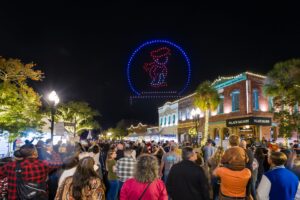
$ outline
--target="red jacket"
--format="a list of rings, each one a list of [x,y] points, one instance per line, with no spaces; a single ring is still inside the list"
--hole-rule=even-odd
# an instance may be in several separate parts
[[[138,200],[147,186],[149,184],[147,183],[142,183],[138,182],[135,178],[130,178],[132,179],[129,179],[123,184],[120,195],[120,200]],[[168,200],[168,196],[167,193],[166,188],[162,180],[158,179],[156,179],[156,180],[152,182],[147,190],[144,194],[142,199],[145,200]]]

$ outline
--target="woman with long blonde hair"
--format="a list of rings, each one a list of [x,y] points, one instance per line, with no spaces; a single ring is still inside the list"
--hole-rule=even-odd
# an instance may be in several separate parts
[[[220,186],[218,178],[212,175],[212,173],[219,165],[220,167],[222,156],[224,155],[224,151],[223,147],[219,146],[213,155],[208,161],[209,171],[211,180],[211,184],[213,191],[213,200],[217,200],[218,199],[218,195]]]
[[[144,154],[138,157],[135,171],[134,178],[129,179],[123,184],[120,195],[120,200],[141,200],[139,199],[148,200],[167,200],[168,198],[166,188],[163,182],[159,177],[159,167],[157,158],[148,154]]]

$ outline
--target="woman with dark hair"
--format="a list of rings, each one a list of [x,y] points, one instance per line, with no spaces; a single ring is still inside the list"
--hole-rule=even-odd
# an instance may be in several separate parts
[[[55,200],[105,200],[105,189],[98,174],[95,172],[94,167],[95,163],[93,157],[86,157],[81,159],[76,169],[75,174],[71,177],[66,178],[65,180],[59,188],[56,194]]]
[[[258,165],[257,173],[257,177],[255,185],[255,188],[257,188],[259,183],[260,183],[262,176],[264,173],[265,172],[264,167],[265,156],[262,148],[258,148],[255,150],[254,157],[257,161]]]
[[[159,177],[158,172],[159,168],[157,158],[151,155],[145,154],[139,156],[137,161],[136,170],[135,168],[134,178],[129,179],[123,184],[120,195],[120,200],[137,200],[141,199],[146,200],[167,200],[168,198],[166,188],[163,182]]]

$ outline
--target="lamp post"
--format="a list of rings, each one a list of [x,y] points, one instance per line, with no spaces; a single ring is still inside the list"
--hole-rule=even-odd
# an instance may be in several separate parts
[[[201,112],[199,108],[195,109],[197,110],[194,109],[192,110],[191,115],[193,119],[193,120],[195,123],[196,139],[196,144],[198,144],[198,139],[199,135],[197,134],[199,134],[198,127],[200,123],[200,116]]]
[[[56,106],[59,102],[59,98],[55,91],[52,91],[48,96],[49,102],[50,100],[51,116],[51,140],[53,143],[53,139],[54,125],[54,116],[56,111],[55,107],[56,109]]]

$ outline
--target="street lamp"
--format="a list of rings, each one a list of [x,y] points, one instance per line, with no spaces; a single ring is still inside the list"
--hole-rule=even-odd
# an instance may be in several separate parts
[[[59,98],[55,91],[52,91],[48,96],[49,102],[50,100],[51,116],[51,140],[53,143],[53,139],[54,125],[54,116],[56,111],[55,107],[56,109],[56,106],[59,102]]]
[[[195,123],[196,139],[196,144],[198,144],[198,136],[199,138],[198,131],[198,127],[200,124],[200,116],[201,112],[199,108],[195,109],[197,110],[193,109],[191,112],[191,115],[193,119],[193,120]]]

